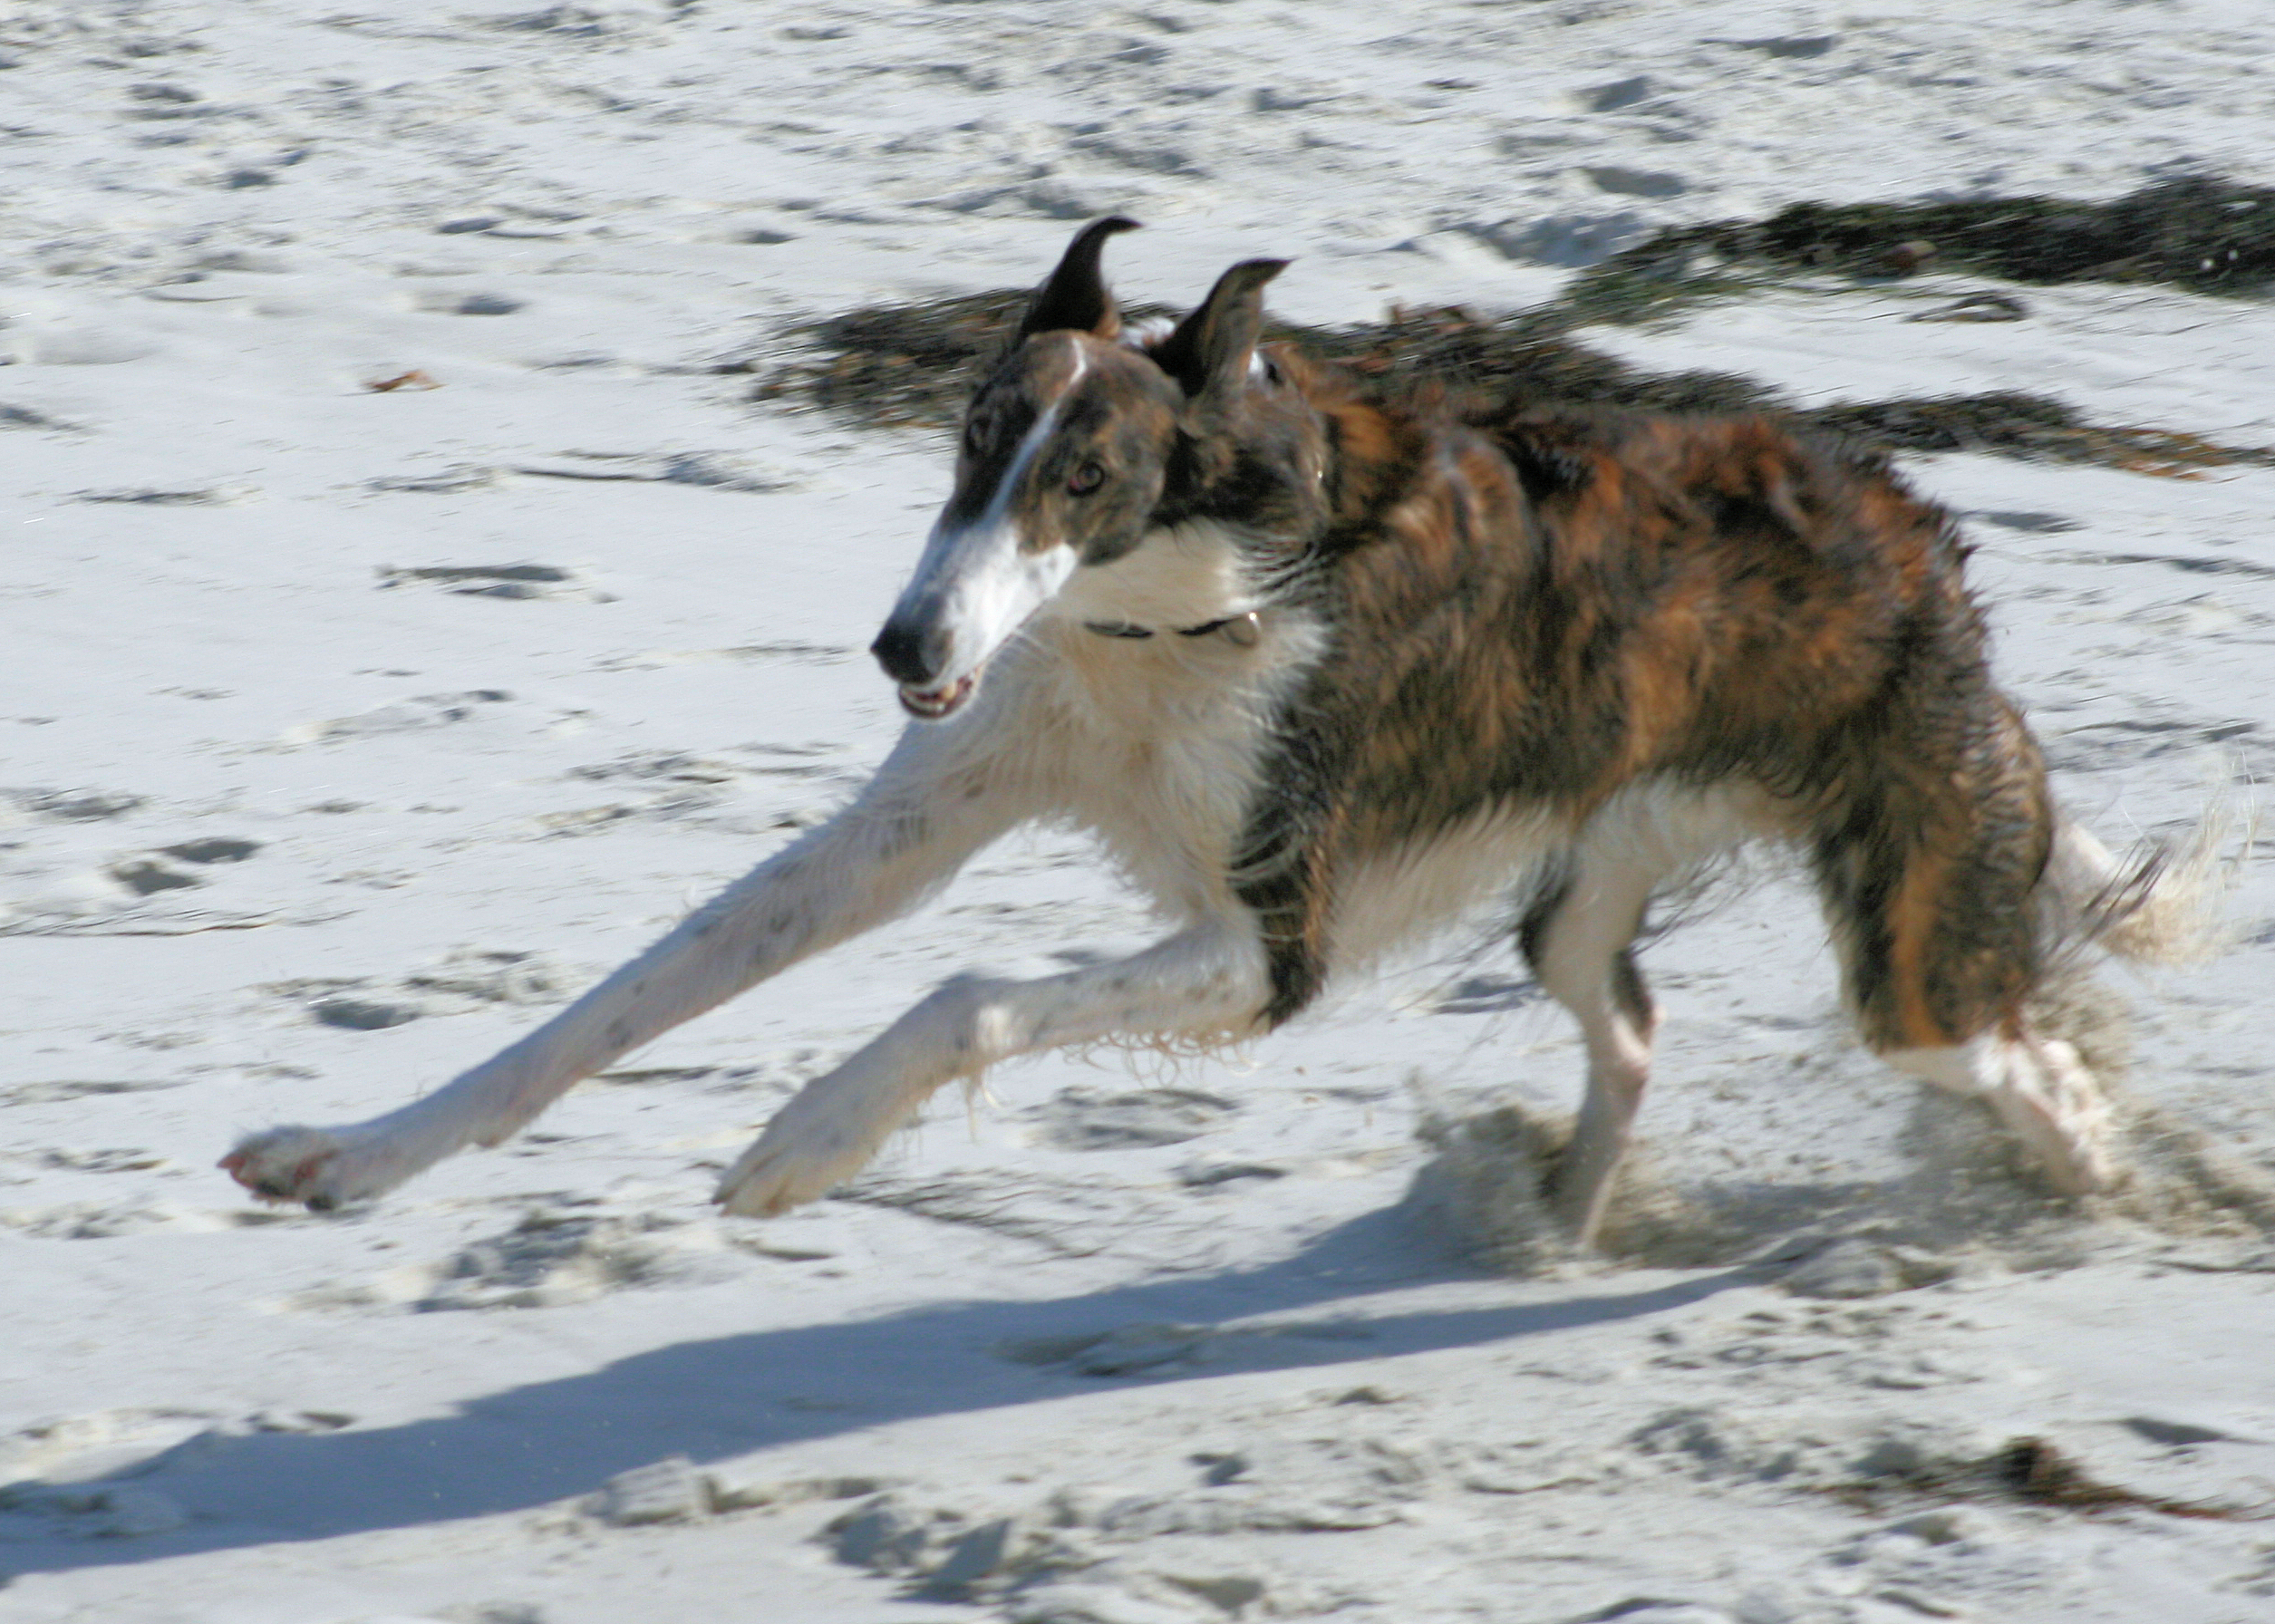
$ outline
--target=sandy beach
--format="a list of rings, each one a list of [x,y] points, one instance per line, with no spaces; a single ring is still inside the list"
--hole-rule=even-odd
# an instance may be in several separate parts
[[[2181,836],[2224,800],[2221,955],[2108,986],[2136,1014],[2123,1093],[2129,1188],[2082,1204],[2048,1197],[1976,1107],[1924,1095],[1854,1042],[1813,899],[1786,876],[1719,886],[1646,954],[1666,1026],[1610,1256],[1563,1257],[1526,1226],[1520,1122],[1576,1103],[1579,1044],[1503,941],[1460,933],[1238,1057],[1062,1056],[1006,1067],[828,1200],[767,1222],[718,1216],[713,1181],[785,1098],[959,969],[1041,974],[1144,942],[1148,920],[1080,838],[1042,831],[993,847],[906,924],[801,966],[583,1086],[522,1137],[336,1214],[257,1206],[212,1165],[244,1129],[364,1118],[427,1091],[531,1027],[851,792],[905,723],[866,649],[949,486],[950,442],[761,387],[833,314],[1033,284],[1083,219],[1134,215],[1111,268],[1128,299],[1186,307],[1235,258],[1289,256],[1274,311],[1326,326],[1410,308],[1526,309],[1656,231],[1823,203],[2050,195],[2097,203],[2188,173],[2275,187],[2275,10],[2242,0],[1931,0],[1891,11],[1611,0],[1363,6],[1345,0],[952,3],[13,0],[0,28],[0,1620],[7,1624],[1190,1624],[1281,1619],[1512,1624],[2248,1624],[2275,1619],[2275,865],[2252,817],[2275,774],[2275,462],[2118,466],[1957,451],[1904,454],[1906,477],[1961,518],[2007,684],[2030,713],[2067,807],[2112,843]],[[1933,263],[1902,278],[1807,275],[1575,337],[1640,369],[1737,373],[1804,405],[2020,391],[2118,426],[2275,447],[2275,304],[2115,276],[2027,286]]]

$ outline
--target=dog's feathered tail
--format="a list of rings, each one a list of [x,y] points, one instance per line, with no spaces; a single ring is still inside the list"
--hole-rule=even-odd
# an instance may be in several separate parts
[[[2130,1003],[2095,974],[2098,965],[2113,958],[2148,967],[2208,962],[2231,946],[2234,931],[2223,917],[2222,904],[2241,858],[2230,855],[2232,817],[2226,798],[2216,796],[2191,830],[2177,837],[2143,841],[2121,856],[2069,818],[2061,817],[2038,897],[2044,957],[2038,981],[2028,1001],[2029,1020],[2041,1034],[2071,1042],[2089,1069],[2109,1082],[2129,1070],[2135,1044]],[[2241,852],[2251,849],[2248,827]]]
[[[2041,893],[2049,962],[2057,972],[2092,956],[2106,955],[2145,965],[2171,966],[2208,962],[2231,946],[2232,928],[2222,919],[2222,900],[2232,884],[2237,865],[2251,847],[2253,830],[2247,826],[2239,854],[2231,855],[2232,811],[2224,796],[2214,798],[2191,830],[2179,837],[2142,842],[2120,858],[2094,836],[2066,817],[2059,821]]]
[[[2163,840],[2144,841],[2119,856],[2076,825],[2061,823],[2041,891],[2050,952],[2028,1013],[2039,1032],[2069,1042],[2110,1093],[2125,1138],[2129,1174],[2115,1211],[2173,1232],[2228,1232],[2239,1223],[2260,1239],[2275,1235],[2275,1184],[2226,1140],[2147,1099],[2109,1086],[2124,1076],[2134,1048],[2130,1009],[2093,974],[2096,963],[2115,957],[2145,966],[2202,964],[2231,948],[2240,933],[2224,901],[2257,846],[2258,818],[2248,800],[2241,816],[2227,795],[2215,795],[2192,829]]]

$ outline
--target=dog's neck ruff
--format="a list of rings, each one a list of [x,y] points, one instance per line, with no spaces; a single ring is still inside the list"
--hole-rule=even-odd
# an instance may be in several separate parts
[[[1181,637],[1196,638],[1222,632],[1228,642],[1244,648],[1254,646],[1260,636],[1260,616],[1254,610],[1188,627],[1168,628]],[[1139,640],[1153,638],[1158,630],[1123,621],[1101,622],[1085,621],[1084,628],[1095,634],[1110,638]]]

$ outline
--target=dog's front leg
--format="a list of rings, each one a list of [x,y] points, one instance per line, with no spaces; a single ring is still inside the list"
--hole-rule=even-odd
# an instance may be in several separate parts
[[[326,1128],[280,1126],[243,1139],[221,1165],[256,1194],[324,1209],[382,1193],[466,1146],[494,1146],[523,1126],[578,1080],[803,958],[905,913],[956,871],[972,853],[1026,815],[1017,792],[984,762],[955,762],[948,743],[925,729],[912,729],[868,788],[846,810],[765,862],[547,1024],[431,1095],[365,1123]]]
[[[716,1198],[731,1213],[770,1215],[818,1197],[863,1166],[889,1135],[910,1120],[934,1090],[951,1080],[975,1078],[989,1066],[1020,1054],[1105,1039],[1136,1042],[1234,1040],[1261,1031],[1269,983],[1262,947],[1244,922],[1216,922],[1186,930],[1125,960],[1028,982],[965,976],[948,982],[831,1072],[811,1082],[789,1102],[723,1177]]]

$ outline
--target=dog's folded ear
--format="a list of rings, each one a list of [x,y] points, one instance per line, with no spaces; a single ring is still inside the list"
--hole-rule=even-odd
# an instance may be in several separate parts
[[[1244,388],[1254,350],[1262,334],[1263,323],[1263,288],[1287,267],[1287,260],[1256,259],[1235,264],[1220,277],[1205,299],[1168,336],[1150,350],[1153,359],[1182,386],[1196,413],[1205,414],[1225,409]]]
[[[1100,258],[1108,237],[1138,227],[1139,222],[1118,216],[1101,218],[1083,227],[1073,239],[1055,270],[1038,291],[1015,335],[1020,340],[1036,333],[1066,329],[1087,331],[1102,339],[1113,339],[1120,329],[1120,314],[1100,273]]]

